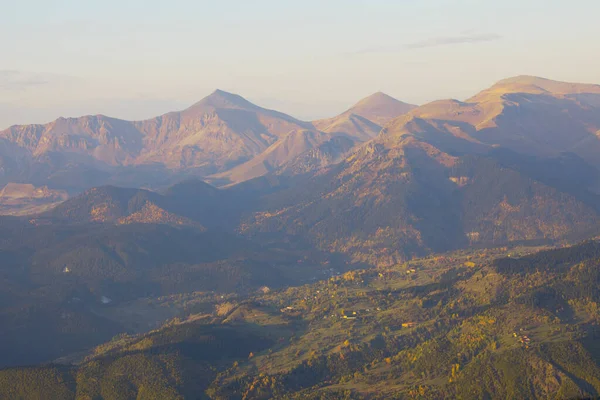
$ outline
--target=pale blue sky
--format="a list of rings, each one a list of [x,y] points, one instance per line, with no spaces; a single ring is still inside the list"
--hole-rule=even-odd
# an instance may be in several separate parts
[[[600,83],[600,0],[305,0],[299,1],[279,0],[158,0],[0,0],[0,129],[14,123],[45,122],[60,116],[102,113],[123,118],[138,119],[185,107],[218,88],[238,93],[252,101],[306,119],[336,114],[368,94],[381,90],[401,100],[420,104],[440,98],[465,98],[503,78],[525,73],[561,80]]]

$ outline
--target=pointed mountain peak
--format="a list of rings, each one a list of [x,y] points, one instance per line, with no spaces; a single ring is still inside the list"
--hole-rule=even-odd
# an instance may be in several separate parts
[[[210,107],[210,108],[241,109],[255,109],[260,108],[242,97],[242,96],[217,89],[211,94],[190,107],[190,109]]]
[[[356,105],[370,104],[393,103],[402,103],[402,102],[380,91],[379,91],[361,100]]]
[[[210,94],[207,98],[214,98],[225,99],[234,100],[242,98],[242,97],[236,94],[225,91],[220,89],[216,89],[215,91]]]
[[[347,111],[346,114],[355,114],[376,123],[381,126],[393,119],[406,113],[417,106],[402,102],[382,92],[377,92],[363,99]]]

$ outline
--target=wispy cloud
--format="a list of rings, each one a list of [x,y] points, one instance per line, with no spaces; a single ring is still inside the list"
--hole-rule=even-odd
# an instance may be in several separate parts
[[[24,71],[14,70],[0,70],[0,90],[15,91],[25,90],[25,89],[56,83],[65,83],[74,80],[75,78],[69,76],[56,74],[42,73]]]
[[[381,46],[365,48],[351,54],[388,53],[397,52],[399,51],[443,46],[465,44],[469,44],[494,41],[502,39],[501,35],[493,33],[475,33],[471,31],[465,31],[458,35],[435,37],[395,46]]]
[[[428,39],[408,44],[404,46],[409,49],[414,49],[459,44],[464,44],[495,41],[502,38],[500,35],[492,33],[488,34],[464,34],[456,36],[449,36],[433,38]]]

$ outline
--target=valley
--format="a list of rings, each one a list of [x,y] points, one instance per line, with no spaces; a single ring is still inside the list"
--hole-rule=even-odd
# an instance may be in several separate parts
[[[205,1],[28,0],[2,3],[0,17],[0,400],[600,400],[600,58],[598,50],[600,2],[531,0],[325,1]]]
[[[575,398],[599,395],[597,290],[600,224],[599,171],[596,130],[600,129],[599,87],[524,76],[501,81],[464,102],[449,99],[414,107],[377,92],[338,116],[308,123],[252,104],[241,97],[219,90],[186,110],[134,123],[102,116],[62,119],[46,125],[16,126],[0,133],[3,188],[0,198],[0,312],[0,397],[11,398],[120,399],[137,398],[285,399],[486,398],[499,393],[506,398]]]
[[[164,299],[166,304],[195,304],[164,326],[146,334],[122,335],[97,348],[72,367],[56,365],[32,369],[8,369],[0,372],[0,391],[34,397],[35,390],[63,394],[65,398],[125,395],[150,391],[164,398],[180,398],[203,392],[206,398],[399,398],[482,397],[500,393],[512,397],[541,397],[557,391],[566,397],[593,396],[599,388],[598,350],[593,341],[597,334],[596,281],[599,246],[595,241],[554,250],[521,247],[468,251],[438,255],[392,267],[353,271],[310,285],[245,296],[208,297],[200,294]],[[541,373],[548,377],[531,385],[516,377]],[[28,379],[36,379],[37,386],[27,385]]]

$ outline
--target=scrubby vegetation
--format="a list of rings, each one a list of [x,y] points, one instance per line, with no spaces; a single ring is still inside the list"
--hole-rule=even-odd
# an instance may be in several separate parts
[[[352,271],[309,285],[251,295],[215,299],[213,308],[200,314],[190,313],[149,334],[119,336],[96,349],[77,366],[3,370],[0,374],[2,397],[17,390],[26,398],[35,398],[43,390],[54,391],[64,398],[122,399],[128,398],[295,399],[481,398],[545,398],[562,399],[596,397],[600,392],[600,347],[597,343],[600,319],[600,244],[588,242],[572,247],[538,251],[526,247],[449,253],[382,268]]]
[[[283,232],[303,239],[319,248],[340,253],[355,261],[377,266],[387,266],[417,257],[473,246],[498,246],[510,243],[550,243],[575,235],[580,240],[598,229],[599,197],[586,189],[595,178],[594,169],[575,157],[539,160],[500,149],[484,156],[444,151],[411,138],[389,138],[383,136],[340,164],[321,174],[304,178],[296,176],[289,187],[264,196],[262,206],[241,224],[241,231],[252,236],[274,232]]]
[[[266,247],[230,233],[205,231],[188,226],[174,226],[166,224],[61,224],[37,225],[27,220],[11,218],[0,218],[0,355],[0,367],[52,361],[56,358],[88,349],[122,332],[145,331],[168,318],[179,315],[182,310],[153,310],[146,307],[139,314],[150,314],[137,326],[132,326],[130,316],[112,317],[130,309],[130,303],[181,293],[207,292],[248,294],[264,286],[275,288],[304,283],[317,276],[331,276],[323,274],[331,267],[342,269],[349,267],[344,263],[323,264],[332,257],[321,252],[304,249],[299,250],[272,246]]]

